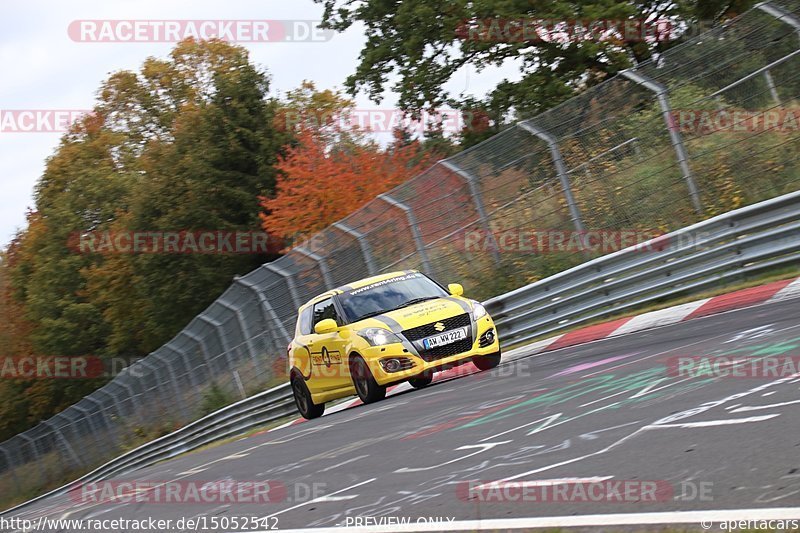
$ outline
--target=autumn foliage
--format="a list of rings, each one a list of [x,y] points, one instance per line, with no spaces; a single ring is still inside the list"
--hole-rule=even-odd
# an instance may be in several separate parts
[[[385,150],[370,142],[352,142],[331,147],[326,136],[320,135],[312,128],[303,128],[298,133],[297,143],[279,160],[277,167],[280,173],[277,179],[275,196],[261,198],[264,211],[261,215],[264,231],[289,239],[299,234],[307,234],[319,231],[356,210],[376,196],[411,178],[429,166],[434,158],[433,154],[424,152],[417,140],[403,143],[398,139]]]

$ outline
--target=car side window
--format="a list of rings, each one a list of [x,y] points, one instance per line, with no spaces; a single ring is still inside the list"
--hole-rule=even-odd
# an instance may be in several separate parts
[[[312,327],[322,320],[327,319],[332,319],[339,323],[338,317],[332,299],[328,298],[313,305],[313,316]]]
[[[298,328],[299,334],[303,335],[307,335],[313,333],[312,326],[312,317],[313,309],[311,305],[302,311],[299,318]]]

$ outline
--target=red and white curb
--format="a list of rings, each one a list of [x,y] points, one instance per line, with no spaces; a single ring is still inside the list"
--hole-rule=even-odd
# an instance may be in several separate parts
[[[608,338],[627,334],[755,305],[776,302],[800,297],[800,278],[779,281],[718,296],[704,299],[638,315],[591,326],[541,340],[507,352],[503,354],[503,361],[507,362],[537,354]],[[472,363],[434,374],[434,383],[453,379],[480,372]],[[359,399],[352,399],[330,407],[325,411],[325,416],[362,404]],[[387,397],[413,389],[408,383],[403,383],[387,389]],[[272,431],[294,425],[306,421],[301,418],[270,429]]]
[[[750,288],[642,314],[637,316],[627,317],[612,321],[579,329],[565,334],[555,336],[516,349],[508,352],[509,360],[603,339],[636,332],[755,305],[775,302],[800,297],[800,278],[779,281],[756,287]]]

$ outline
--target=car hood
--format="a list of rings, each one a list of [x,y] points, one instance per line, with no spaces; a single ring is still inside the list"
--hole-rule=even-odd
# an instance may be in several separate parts
[[[391,311],[356,323],[357,327],[387,327],[395,332],[420,326],[466,313],[471,312],[471,305],[468,300],[452,296],[434,299]]]

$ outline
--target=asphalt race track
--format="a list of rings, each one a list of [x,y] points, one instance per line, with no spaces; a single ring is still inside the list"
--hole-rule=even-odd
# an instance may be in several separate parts
[[[317,419],[190,454],[120,477],[117,481],[177,481],[200,484],[217,480],[270,480],[286,492],[268,504],[129,503],[84,501],[67,495],[49,498],[21,510],[16,516],[28,518],[162,518],[272,516],[270,524],[281,530],[384,522],[384,532],[401,529],[387,521],[405,519],[437,531],[451,528],[460,521],[472,521],[458,527],[496,527],[523,523],[496,521],[524,517],[529,527],[551,524],[546,517],[584,518],[583,525],[615,524],[620,513],[630,513],[630,523],[688,522],[685,527],[700,529],[700,519],[798,515],[800,504],[800,374],[738,377],[674,371],[677,357],[716,357],[800,359],[800,300],[796,299],[732,312],[507,362],[493,371],[435,384],[424,390],[400,393],[374,405],[358,406]],[[633,486],[658,488],[655,498],[628,497],[623,501],[590,501],[571,491],[545,501],[513,501],[513,495],[490,491],[498,487],[567,487],[618,481],[635,482]],[[703,511],[687,515],[653,514],[673,511]],[[432,524],[429,519],[445,520],[445,524]],[[752,509],[779,509],[755,513]],[[554,523],[571,524],[565,518]]]

